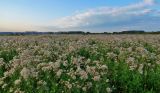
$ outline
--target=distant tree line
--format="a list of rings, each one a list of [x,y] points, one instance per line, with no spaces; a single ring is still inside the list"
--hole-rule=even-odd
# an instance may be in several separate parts
[[[91,32],[77,31],[65,31],[51,32],[43,32],[33,31],[19,32],[0,32],[0,35],[38,35],[53,34],[77,34],[88,35],[92,34],[90,35],[99,34],[160,34],[160,31],[156,31],[148,32],[141,30],[130,30],[128,31],[114,32],[109,32],[95,33]]]
[[[55,34],[87,34],[83,31],[68,31],[62,32],[64,31],[58,31],[60,32],[55,32]]]
[[[156,31],[148,32],[141,30],[131,30],[129,31],[116,32],[111,33],[113,34],[160,34],[160,31]]]

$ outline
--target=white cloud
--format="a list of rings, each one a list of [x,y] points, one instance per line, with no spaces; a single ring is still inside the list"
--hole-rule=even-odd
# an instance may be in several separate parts
[[[53,28],[58,30],[65,29],[80,29],[96,27],[101,26],[108,26],[112,25],[116,26],[118,24],[122,24],[129,21],[134,21],[135,19],[139,19],[144,17],[153,12],[153,10],[149,8],[151,6],[155,4],[154,0],[145,0],[143,1],[135,4],[127,5],[129,6],[119,7],[103,7],[101,8],[91,9],[85,12],[76,14],[72,16],[65,17],[60,19],[54,20],[50,28]]]
[[[155,4],[155,0],[144,0],[145,3],[151,5]]]

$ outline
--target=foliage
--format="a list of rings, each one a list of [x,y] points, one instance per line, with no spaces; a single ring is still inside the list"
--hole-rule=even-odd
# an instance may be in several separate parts
[[[51,36],[43,35],[41,36],[10,36],[0,37],[0,93],[159,93],[160,89],[160,79],[159,81],[160,73],[160,35],[112,35],[108,36],[102,35],[90,35],[86,36],[80,35],[61,35]]]

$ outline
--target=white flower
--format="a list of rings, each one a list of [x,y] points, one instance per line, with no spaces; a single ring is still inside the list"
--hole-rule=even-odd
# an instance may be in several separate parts
[[[88,75],[87,72],[86,72],[83,70],[82,70],[78,73],[80,74],[80,78],[83,79],[88,79]]]
[[[42,67],[42,69],[44,72],[49,71],[53,70],[52,69],[52,67],[50,66],[45,66],[47,67]]]
[[[66,66],[64,67],[68,66],[67,61],[64,61],[63,64],[63,66]]]
[[[132,47],[129,47],[127,50],[130,52],[132,52]]]
[[[65,82],[65,84],[69,90],[70,89],[72,88],[72,84],[69,83],[69,80]]]
[[[45,63],[40,63],[37,65],[37,69],[41,69],[43,67],[48,65]]]
[[[63,70],[59,69],[61,70],[58,70],[58,72],[56,74],[57,77],[60,77],[62,73]]]
[[[67,86],[70,90],[72,88],[72,84],[67,84]]]
[[[105,70],[109,68],[105,65],[103,65],[99,68],[103,70]]]
[[[85,87],[83,87],[82,90],[85,91],[88,89]]]
[[[76,77],[75,75],[71,75],[72,79],[74,79],[75,81]]]
[[[92,82],[87,82],[87,86],[88,88],[92,87]]]
[[[129,66],[129,70],[134,71],[132,70],[136,69],[137,66],[135,65],[131,66]]]
[[[44,81],[42,80],[41,80],[37,82],[37,85],[43,85],[44,86],[48,84]]]
[[[44,51],[44,52],[43,56],[47,56],[47,57],[51,55],[51,52],[49,51]]]
[[[117,55],[112,52],[111,53],[107,53],[108,58],[113,59],[117,56]]]
[[[20,79],[16,80],[15,80],[14,84],[17,85],[18,85],[22,82],[21,81]]]
[[[23,78],[25,79],[29,78],[30,74],[31,74],[30,70],[28,68],[24,67],[21,71],[20,73]]]
[[[4,83],[2,87],[4,90],[7,86],[6,82],[5,85]]]
[[[11,93],[13,93],[14,89],[12,88],[10,88],[9,91]]]
[[[91,67],[87,66],[86,70],[89,74],[93,74],[92,75],[96,73],[96,67]]]
[[[53,69],[56,70],[60,67],[60,61],[59,60],[53,64]]]
[[[139,68],[138,69],[139,73],[142,74],[143,74],[143,64],[140,64]]]
[[[147,49],[146,49],[143,47],[138,47],[136,48],[137,52],[142,53],[140,54],[144,55],[148,53]]]
[[[134,63],[135,59],[133,57],[129,57],[126,61],[126,62],[131,64]]]
[[[15,92],[14,90],[14,93],[26,93],[22,91],[18,88]]]
[[[4,84],[4,81],[2,80],[0,80],[0,86]]]
[[[112,92],[111,88],[107,87],[109,88],[106,88],[107,93],[111,93]]]
[[[3,62],[3,58],[0,58],[0,67],[4,66],[6,64]]]
[[[12,74],[8,71],[6,71],[5,73],[4,71],[4,76],[7,77],[8,77]]]
[[[109,80],[109,79],[107,79],[106,81],[108,84]]]

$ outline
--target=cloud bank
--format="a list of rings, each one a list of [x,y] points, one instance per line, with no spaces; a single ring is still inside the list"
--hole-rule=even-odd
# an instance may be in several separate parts
[[[160,14],[156,11],[158,10],[151,9],[153,8],[151,7],[156,5],[154,0],[144,0],[140,2],[126,6],[120,7],[104,7],[93,9],[91,9],[85,12],[76,14],[71,16],[64,17],[60,19],[55,20],[48,24],[51,24],[47,26],[46,25],[45,29],[52,30],[81,30],[92,31],[90,30],[97,31],[112,31],[127,30],[136,29],[151,30],[157,28],[157,27],[160,22],[160,16],[157,16]]]

